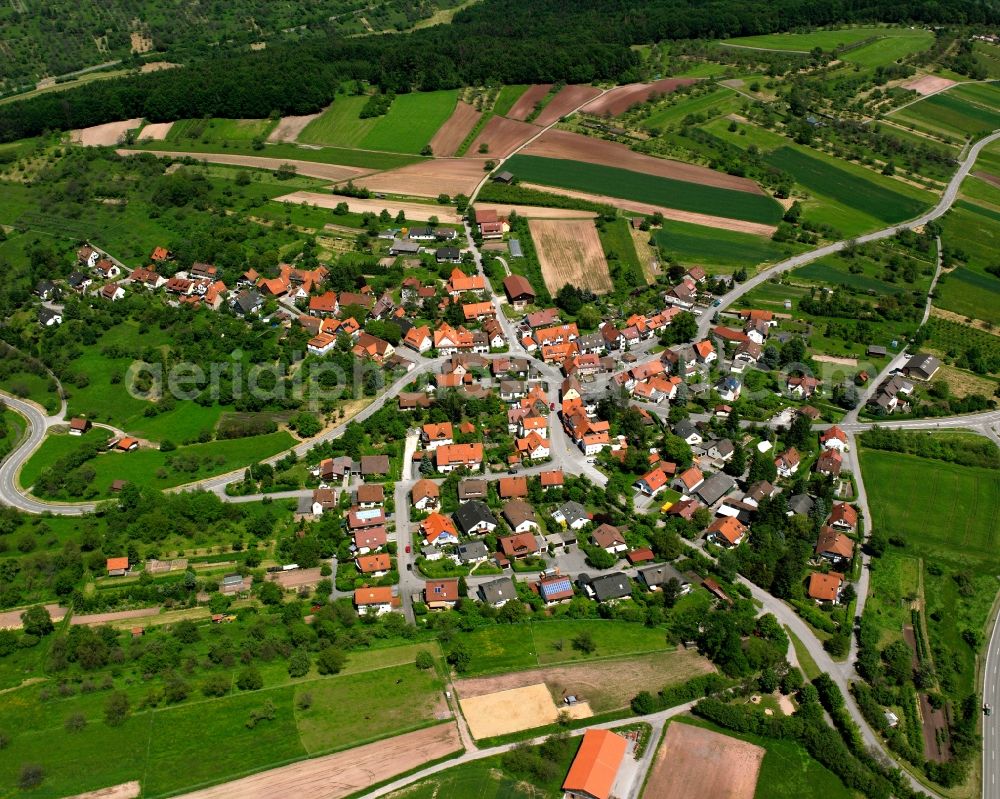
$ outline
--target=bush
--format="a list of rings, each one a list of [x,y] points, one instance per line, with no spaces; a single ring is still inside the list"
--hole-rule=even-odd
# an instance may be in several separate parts
[[[236,682],[238,688],[245,691],[258,690],[263,687],[263,679],[259,671],[253,666],[248,666],[241,671],[237,677]]]
[[[22,766],[18,784],[23,791],[37,787],[43,782],[44,776],[43,768],[39,765],[33,764],[27,764]]]
[[[127,695],[121,691],[117,691],[110,696],[106,704],[104,713],[105,721],[108,726],[115,727],[121,726],[127,719],[130,713],[130,703]]]
[[[85,716],[81,713],[75,713],[66,718],[64,726],[67,732],[78,732],[83,730],[86,726],[87,722]]]
[[[330,645],[324,649],[317,655],[316,662],[318,672],[322,675],[338,674],[346,663],[346,655],[339,649]]]
[[[418,669],[425,670],[433,668],[434,664],[434,659],[430,652],[422,650],[417,653],[415,660],[415,664]]]
[[[305,676],[309,672],[311,665],[311,661],[308,652],[302,650],[298,650],[292,654],[289,660],[288,667],[288,672],[289,676],[295,678]]]
[[[201,691],[205,696],[218,697],[224,696],[229,692],[231,684],[231,677],[226,674],[216,674],[208,676],[201,686]]]

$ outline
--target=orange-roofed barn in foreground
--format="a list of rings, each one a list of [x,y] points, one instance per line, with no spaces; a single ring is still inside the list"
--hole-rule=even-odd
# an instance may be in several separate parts
[[[563,786],[565,793],[574,799],[610,799],[612,789],[627,748],[626,740],[610,730],[587,730]]]

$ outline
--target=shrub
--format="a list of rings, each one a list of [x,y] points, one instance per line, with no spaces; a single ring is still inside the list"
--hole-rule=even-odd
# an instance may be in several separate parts
[[[121,726],[128,718],[130,711],[130,703],[127,695],[122,691],[117,691],[110,695],[105,707],[105,722],[110,726],[114,727]]]
[[[416,667],[422,670],[427,670],[433,668],[434,660],[430,652],[422,650],[416,654],[415,663]]]
[[[263,687],[263,679],[260,673],[253,665],[244,668],[237,677],[236,682],[238,688],[245,691],[258,690]]]
[[[32,764],[27,764],[22,766],[18,784],[21,789],[26,790],[34,788],[38,786],[43,782],[44,776],[44,771],[40,765]]]

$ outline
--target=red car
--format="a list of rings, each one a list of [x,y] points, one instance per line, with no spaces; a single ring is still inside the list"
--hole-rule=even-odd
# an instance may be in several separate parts
[[[554,403],[550,403],[550,410],[553,411],[556,409],[556,404]]]
[[[411,551],[411,547],[410,545],[406,545],[405,550],[405,551],[408,555]]]

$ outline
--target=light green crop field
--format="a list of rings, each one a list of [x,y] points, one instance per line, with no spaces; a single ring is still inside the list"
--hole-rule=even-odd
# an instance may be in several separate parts
[[[828,51],[877,38],[901,38],[905,40],[918,39],[925,40],[928,47],[934,36],[928,31],[913,31],[903,28],[871,27],[858,27],[829,30],[821,30],[800,34],[774,34],[726,39],[721,43],[765,49],[808,52],[816,47]],[[852,50],[843,55],[850,60]],[[865,48],[858,47],[857,53]]]
[[[458,90],[443,90],[432,92],[416,92],[397,96],[386,115],[379,117],[375,125],[360,142],[359,146],[366,149],[381,150],[398,153],[418,154],[453,112],[457,102]]]
[[[753,268],[762,263],[780,260],[800,250],[802,246],[788,243],[779,244],[767,238],[731,231],[715,229],[666,219],[661,229],[654,234],[655,241],[661,252],[674,258],[685,266],[700,265],[720,271],[743,267],[752,272]]]
[[[906,542],[902,554],[923,560],[927,622],[932,646],[941,646],[953,655],[958,664],[955,695],[963,696],[974,688],[975,654],[960,636],[964,629],[982,631],[998,587],[995,575],[1000,571],[1000,554],[996,545],[1000,535],[1000,471],[960,465],[905,454],[863,449],[860,458],[872,515],[872,526]],[[962,593],[956,576],[967,582],[972,590]],[[883,566],[880,559],[875,565],[876,571]],[[913,584],[908,578],[903,586]]]
[[[876,41],[847,51],[841,54],[841,58],[845,61],[867,67],[873,67],[891,64],[906,56],[929,49],[934,39],[933,32],[926,30],[900,30],[892,29]]]
[[[739,95],[731,89],[720,86],[716,90],[704,95],[688,99],[682,99],[672,104],[654,112],[641,123],[644,128],[662,128],[668,125],[677,124],[683,121],[688,115],[703,114],[709,117],[716,117],[731,113],[739,107],[740,101]]]
[[[507,168],[524,181],[573,189],[707,214],[775,225],[782,215],[781,206],[771,198],[766,196],[702,185],[606,166],[560,159],[543,158],[535,156],[515,155],[506,162]]]
[[[1000,324],[1000,278],[986,272],[986,267],[996,263],[995,255],[1000,244],[1000,215],[990,209],[960,199],[942,220],[942,240],[945,245],[963,251],[967,261],[943,276],[936,287],[935,306],[969,317]]]
[[[365,96],[337,95],[333,103],[318,117],[309,123],[298,136],[297,141],[301,143],[327,145],[342,147],[356,147],[378,122],[378,117],[360,119],[359,114],[369,99]]]
[[[277,123],[273,120],[261,119],[234,119],[212,118],[207,120],[199,119],[179,120],[173,123],[165,139],[166,143],[196,141],[206,143],[239,142],[250,142],[255,138],[266,138]]]
[[[1000,111],[982,104],[982,100],[974,101],[950,91],[935,95],[903,108],[891,116],[894,121],[909,125],[915,129],[955,136],[979,138],[987,133],[1000,128]]]
[[[519,85],[505,85],[498,94],[492,110],[496,115],[505,116],[520,97],[529,87],[525,84]]]

